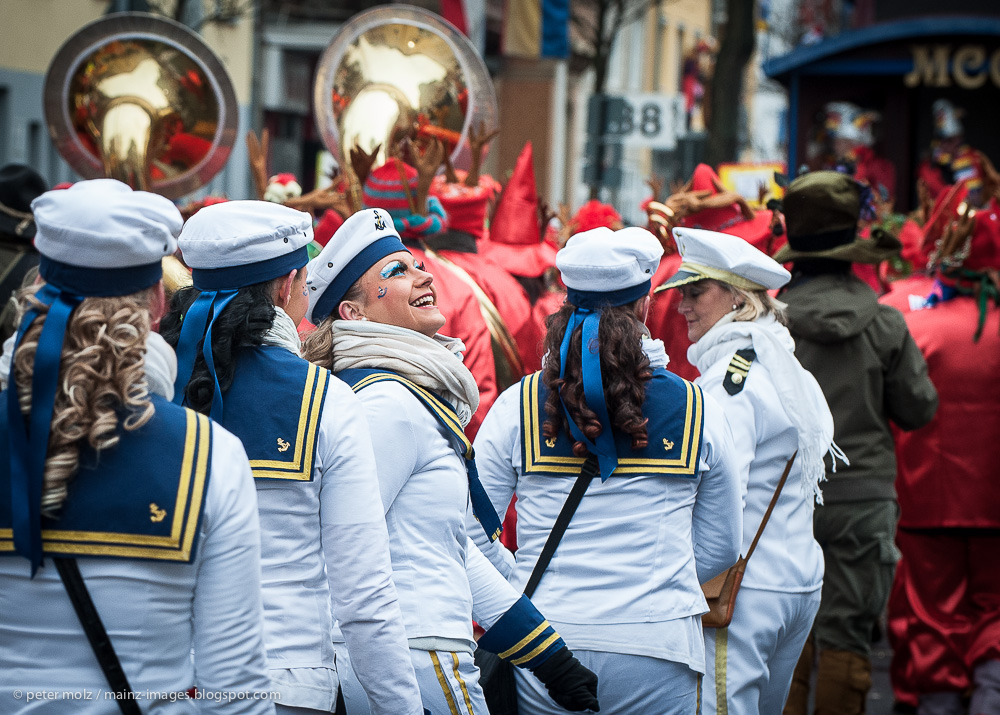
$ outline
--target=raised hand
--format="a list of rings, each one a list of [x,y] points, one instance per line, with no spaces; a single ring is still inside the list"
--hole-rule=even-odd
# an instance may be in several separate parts
[[[655,201],[659,201],[663,193],[664,185],[663,177],[654,174],[647,178],[645,182],[647,186],[649,186],[652,191],[652,199]]]
[[[415,203],[416,208],[415,213],[424,213],[426,209],[426,203],[431,184],[444,158],[444,147],[440,140],[435,139],[427,145],[423,153],[411,145],[411,149],[414,165],[418,174],[417,189]]]
[[[487,132],[485,128],[485,123],[480,122],[478,129],[474,127],[470,129],[469,136],[469,140],[471,152],[471,165],[465,179],[466,186],[471,187],[477,186],[479,181],[484,148],[499,134],[499,128]]]
[[[263,200],[269,181],[269,174],[267,166],[267,158],[269,146],[269,133],[267,128],[262,130],[260,140],[252,130],[248,131],[246,138],[251,173],[258,199]]]
[[[350,151],[350,163],[359,184],[363,186],[369,175],[376,160],[382,145],[378,144],[374,148],[371,153],[366,152],[361,148],[357,146],[352,147]]]

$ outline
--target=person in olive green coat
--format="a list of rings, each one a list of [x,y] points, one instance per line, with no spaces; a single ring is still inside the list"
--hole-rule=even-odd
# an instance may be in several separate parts
[[[852,272],[852,263],[878,264],[901,248],[896,239],[878,232],[871,240],[855,236],[866,188],[848,176],[835,172],[812,172],[791,182],[783,202],[789,243],[774,256],[779,262],[792,261],[793,278],[779,298],[788,304],[789,329],[796,342],[796,357],[818,380],[834,416],[836,441],[851,462],[833,473],[828,464],[827,482],[823,484],[824,503],[814,513],[814,534],[824,551],[826,571],[820,608],[797,670],[784,715],[805,715],[815,650],[819,652],[816,686],[816,714],[861,715],[871,683],[870,647],[873,629],[886,606],[898,555],[894,542],[898,510],[895,489],[896,463],[890,421],[905,431],[921,428],[932,419],[938,404],[937,393],[928,376],[927,367],[898,310],[878,303],[876,293]]]

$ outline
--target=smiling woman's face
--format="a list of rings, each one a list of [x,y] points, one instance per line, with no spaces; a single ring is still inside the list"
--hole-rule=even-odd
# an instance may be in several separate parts
[[[424,266],[408,252],[401,251],[392,254],[375,263],[359,280],[363,296],[358,312],[370,321],[407,328],[431,337],[444,325],[445,319],[437,306],[432,275],[424,270]]]
[[[724,316],[733,310],[734,300],[733,296],[726,286],[712,279],[706,279],[680,286],[681,301],[677,311],[687,320],[688,336],[692,343],[696,342]]]

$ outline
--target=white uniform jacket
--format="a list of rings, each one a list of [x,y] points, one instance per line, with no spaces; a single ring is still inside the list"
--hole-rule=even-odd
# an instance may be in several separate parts
[[[704,351],[697,360],[701,375],[694,381],[722,405],[731,427],[738,457],[744,501],[743,544],[741,553],[745,554],[754,537],[788,460],[798,448],[798,434],[781,405],[771,372],[759,359],[753,361],[740,390],[731,396],[724,387],[727,370],[737,350],[752,347],[749,337],[722,340],[717,345],[697,346]],[[744,575],[743,587],[786,592],[809,592],[822,586],[824,566],[822,550],[813,537],[813,520],[812,493],[807,497],[800,486],[801,463],[797,459]]]
[[[488,630],[520,597],[468,537],[465,517],[470,499],[466,466],[453,445],[452,438],[427,407],[402,384],[386,380],[366,387],[357,392],[373,435],[381,494],[389,536],[392,570],[407,635],[413,648],[472,652],[475,648],[471,619]],[[472,529],[486,536],[477,522]]]
[[[688,478],[658,475],[612,476],[603,484],[598,478],[591,483],[569,525],[532,599],[571,648],[655,657],[687,664],[697,672],[704,672],[704,644],[699,616],[708,610],[700,585],[736,562],[742,525],[736,462],[729,427],[717,403],[706,394],[704,402],[704,433],[698,460],[698,477]],[[526,475],[522,472],[521,385],[513,385],[501,395],[482,424],[475,442],[477,465],[482,482],[494,506],[503,513],[516,491],[518,549],[515,562],[498,541],[483,550],[517,587],[522,590],[575,480],[571,477]]]
[[[423,711],[401,622],[391,571],[386,526],[379,495],[369,429],[356,396],[346,385],[330,377],[318,432],[313,477],[309,482],[257,479],[261,524],[266,647],[273,683],[282,690],[284,705],[333,711],[335,695],[332,600],[358,676],[370,699],[373,713],[384,715],[422,715]]]
[[[212,425],[211,469],[196,554],[191,564],[119,559],[77,558],[80,570],[142,711],[151,715],[179,715],[185,713],[273,713],[261,631],[260,545],[256,497],[247,456],[239,440],[218,425]],[[0,558],[0,712],[6,714],[69,712],[80,715],[103,715],[119,712],[106,681],[54,565],[48,557],[32,581],[27,561],[18,557]],[[200,699],[188,699],[186,691],[197,685]]]

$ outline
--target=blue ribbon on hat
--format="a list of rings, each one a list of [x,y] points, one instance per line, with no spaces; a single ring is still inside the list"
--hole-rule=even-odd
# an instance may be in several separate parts
[[[560,348],[560,380],[564,379],[569,349],[573,333],[581,326],[581,370],[586,404],[595,413],[602,429],[594,442],[585,436],[571,416],[560,393],[560,402],[573,438],[586,446],[589,451],[597,457],[602,481],[606,481],[618,467],[618,457],[604,393],[600,359],[599,328],[603,309],[633,302],[648,294],[651,287],[651,281],[647,280],[641,284],[616,291],[602,292],[567,289],[567,302],[574,305],[575,309],[569,320]]]
[[[30,561],[32,578],[42,562],[41,503],[46,459],[56,396],[59,386],[59,373],[66,328],[73,311],[87,297],[105,297],[131,294],[148,287],[161,278],[160,262],[126,269],[95,269],[78,267],[42,256],[38,270],[46,283],[34,294],[38,301],[48,308],[35,353],[31,382],[31,412],[27,419],[21,412],[18,387],[15,377],[16,353],[28,329],[41,312],[38,306],[30,308],[22,318],[15,340],[8,378],[7,403],[8,439],[10,459],[12,527],[15,551]]]
[[[193,286],[201,293],[184,315],[181,331],[176,349],[178,367],[173,400],[174,404],[183,404],[187,385],[191,378],[197,357],[198,342],[202,341],[202,354],[214,385],[214,391],[210,414],[213,420],[220,421],[224,413],[224,404],[221,387],[218,381],[212,346],[212,329],[215,322],[229,303],[235,298],[240,288],[270,280],[305,266],[309,260],[307,245],[293,251],[267,260],[244,265],[213,269],[192,269]]]

